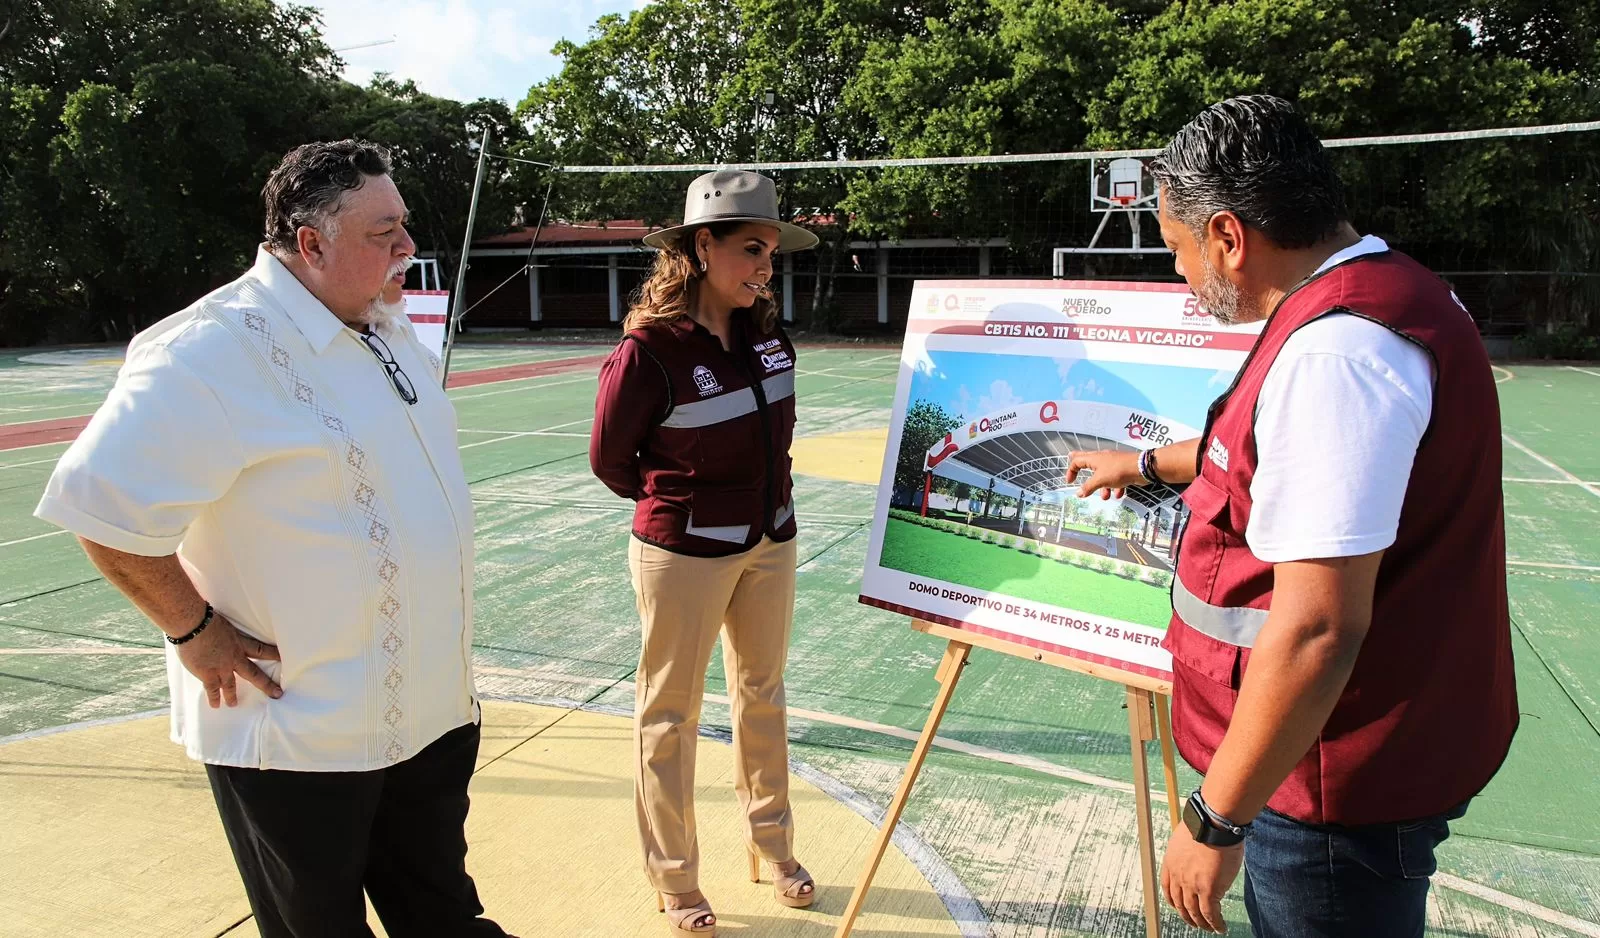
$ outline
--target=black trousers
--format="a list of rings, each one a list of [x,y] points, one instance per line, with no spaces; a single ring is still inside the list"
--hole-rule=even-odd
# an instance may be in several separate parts
[[[385,769],[363,772],[299,772],[207,765],[215,800],[262,938],[370,938],[363,889],[391,938],[506,935],[498,925],[484,917],[472,878],[466,873],[464,824],[469,804],[467,789],[479,746],[480,728],[472,723],[446,733],[412,758]]]

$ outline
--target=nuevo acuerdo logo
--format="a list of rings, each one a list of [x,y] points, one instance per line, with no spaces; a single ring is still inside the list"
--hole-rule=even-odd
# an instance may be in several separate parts
[[[1068,296],[1062,302],[1061,314],[1069,318],[1078,318],[1088,316],[1111,316],[1112,308],[1096,299]]]
[[[1146,442],[1154,446],[1163,446],[1171,443],[1170,427],[1155,418],[1133,412],[1128,417],[1125,428],[1130,439]]]

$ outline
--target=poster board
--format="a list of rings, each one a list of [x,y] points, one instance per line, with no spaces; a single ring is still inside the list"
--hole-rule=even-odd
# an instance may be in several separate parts
[[[443,360],[449,297],[448,291],[434,290],[407,290],[403,292],[406,305],[406,313],[412,324],[418,339],[426,349]]]
[[[1170,656],[1159,646],[1169,620],[1172,553],[1181,516],[1180,493],[1169,487],[1130,489],[1122,500],[1078,499],[1064,474],[1072,450],[1152,448],[1200,435],[1209,403],[1226,390],[1253,345],[1262,324],[1221,326],[1179,284],[982,280],[920,281],[915,284],[860,596],[862,602],[920,619],[1157,680],[1170,680]]]

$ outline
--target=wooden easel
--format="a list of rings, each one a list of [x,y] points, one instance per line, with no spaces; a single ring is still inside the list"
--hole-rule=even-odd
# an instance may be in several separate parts
[[[898,788],[889,805],[879,833],[834,938],[848,938],[908,800],[972,649],[976,646],[1044,663],[1118,683],[1125,687],[1132,752],[1144,914],[1148,938],[1160,938],[1160,906],[1146,742],[1155,739],[1160,740],[1170,822],[1174,829],[1180,820],[1169,706],[1171,683],[1061,654],[1038,650],[1002,639],[921,620],[912,620],[914,629],[949,641],[935,676],[941,685]]]

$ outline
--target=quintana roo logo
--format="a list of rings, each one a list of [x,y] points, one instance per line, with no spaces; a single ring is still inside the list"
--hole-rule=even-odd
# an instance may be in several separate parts
[[[713,373],[705,365],[697,365],[693,371],[693,379],[702,397],[720,393],[723,389]]]

